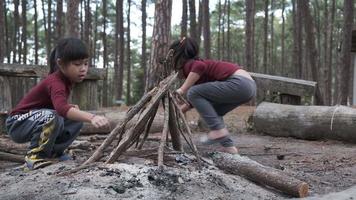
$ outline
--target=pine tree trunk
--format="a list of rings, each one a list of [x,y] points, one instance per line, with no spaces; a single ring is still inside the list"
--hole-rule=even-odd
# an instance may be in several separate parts
[[[253,51],[254,45],[252,40],[253,34],[254,36],[253,29],[254,13],[255,8],[254,1],[248,0],[245,1],[246,7],[246,30],[245,34],[246,40],[246,54],[245,52],[246,58],[246,66],[247,70],[252,71],[253,71],[254,67],[253,66],[253,59],[254,61],[253,55]]]
[[[199,46],[201,42],[202,28],[203,14],[202,7],[203,7],[202,5],[202,1],[200,0],[199,3],[199,11],[198,16],[197,31],[197,42]]]
[[[304,49],[307,51],[303,54],[303,34],[302,13],[301,4],[299,1],[295,1],[297,2],[296,7],[297,5],[296,12],[296,24],[297,38],[296,43],[298,50],[297,52],[298,54],[296,58],[297,60],[297,66],[296,64],[297,70],[297,78],[307,79],[306,73],[305,73],[307,70],[307,66],[308,65],[303,65],[302,61],[305,60],[307,60],[302,56],[307,54],[308,49]]]
[[[79,25],[79,17],[78,12],[80,0],[68,0],[67,5],[66,24],[67,22],[66,31],[66,35],[68,36],[80,38]]]
[[[99,6],[100,5],[96,4],[94,18],[94,25],[93,32],[94,38],[92,52],[92,63],[95,67],[96,64],[97,54],[98,56],[97,51],[97,43],[96,43],[98,36],[98,18],[99,10]]]
[[[52,0],[48,0],[48,11],[47,15],[48,13],[47,21],[48,25],[47,23],[47,32],[48,30],[47,37],[48,35],[47,39],[46,44],[48,50],[48,54],[47,54],[48,56],[51,50],[52,33]]]
[[[221,59],[221,41],[220,37],[221,33],[221,19],[222,13],[221,4],[221,0],[219,0],[218,5],[218,26],[217,41],[217,57],[220,61]],[[245,1],[248,2],[250,1]]]
[[[143,69],[144,73],[143,84],[143,88],[146,88],[147,76],[147,57],[146,48],[147,50],[146,41],[146,19],[147,21],[146,4],[147,4],[146,0],[142,0],[141,4],[142,14],[142,39],[141,56],[141,66]]]
[[[34,1],[34,43],[35,59],[35,63],[36,65],[39,64],[39,58],[38,60],[39,55],[38,54],[39,46],[38,29],[38,16],[37,5],[37,1]]]
[[[160,61],[164,58],[167,53],[170,40],[171,15],[172,11],[172,0],[157,0],[155,6],[155,12],[154,21],[155,19],[153,30],[151,50],[148,73],[148,78],[146,84],[146,92],[152,89],[160,80],[160,72],[163,70],[160,70],[161,66]]]
[[[5,28],[1,28],[0,31],[0,63],[2,63],[4,62],[5,52]],[[4,1],[2,0],[0,2],[0,27],[5,27],[5,18]]]
[[[209,0],[204,0],[202,1],[203,7],[203,29],[204,47],[204,52],[205,58],[209,59],[211,57],[210,52],[210,18],[209,13],[210,15],[209,8]]]
[[[20,16],[19,14],[19,20],[18,35],[18,39],[17,43],[18,47],[17,46],[18,50],[18,63],[21,63],[22,61],[22,52],[23,54],[22,49],[22,26],[23,28],[22,19],[22,15]],[[22,6],[22,2],[21,0],[21,4]],[[19,2],[20,4],[20,1]]]
[[[49,36],[48,37],[47,24],[47,16],[45,10],[45,1],[43,0],[41,0],[42,8],[43,24],[45,38],[46,54],[48,58],[50,54],[50,50],[47,45],[47,39]]]
[[[197,28],[196,17],[195,0],[189,0],[189,11],[190,27],[190,37],[196,40],[198,39]]]
[[[127,33],[126,31],[127,37],[127,42],[126,40],[127,46],[127,67],[127,80],[126,87],[127,85],[126,94],[126,103],[127,105],[131,105],[131,79],[131,49],[130,45],[131,41],[130,36],[130,20],[131,4],[131,0],[128,0],[127,2],[128,6],[127,15]]]
[[[342,54],[341,59],[340,65],[341,73],[340,90],[338,91],[341,91],[340,96],[340,104],[345,105],[347,105],[350,96],[349,95],[351,91],[349,85],[350,76],[351,70],[351,58],[352,30],[354,9],[354,5],[353,0],[344,0],[344,13],[343,34]]]
[[[231,25],[230,16],[231,8],[231,4],[230,0],[228,0],[227,9],[227,60],[230,61],[231,59],[231,39],[230,41],[231,33],[230,35],[231,31]]]
[[[59,0],[57,1],[56,18],[56,40],[59,40],[63,35],[63,0]]]
[[[276,74],[276,70],[275,69],[276,67],[274,61],[274,3],[275,5],[274,0],[271,0],[271,16],[270,25],[271,25],[270,29],[271,34],[270,45],[269,57],[270,61],[270,65],[269,65],[271,69],[272,74]]]
[[[300,3],[300,6],[303,12],[302,16],[303,16],[305,35],[306,33],[306,46],[309,51],[308,53],[308,57],[309,63],[311,67],[313,80],[319,83],[319,66],[317,61],[318,61],[319,56],[315,42],[315,34],[314,30],[313,18],[311,15],[309,8],[308,0],[301,0],[297,2]],[[316,104],[319,105],[323,105],[323,99],[320,86],[318,85],[317,84],[316,93]]]
[[[329,43],[328,53],[327,51],[328,56],[327,57],[328,61],[327,62],[327,66],[326,66],[328,71],[326,74],[327,78],[326,89],[326,96],[331,106],[332,104],[333,97],[332,90],[333,85],[332,82],[332,76],[333,72],[335,73],[332,67],[333,65],[332,53],[334,48],[333,42],[333,38],[334,32],[333,34],[334,26],[335,11],[336,5],[336,1],[334,0],[332,0],[330,15],[330,21],[328,24],[330,28],[328,28],[329,33],[328,34],[329,38],[328,36],[327,42]]]
[[[27,0],[22,0],[22,38],[21,36],[23,47],[22,51],[23,59],[23,63],[26,64],[27,62]]]
[[[264,38],[263,53],[264,51],[263,58],[263,65],[264,73],[267,74],[269,72],[268,67],[267,54],[268,48],[267,50],[268,44],[268,10],[269,0],[267,0],[265,1],[265,5],[264,12],[265,12],[264,19]]]
[[[107,23],[106,24],[107,18],[107,0],[103,0],[102,3],[102,12],[103,22],[102,20],[103,28],[102,36],[103,50],[103,68],[107,70],[108,66],[107,65],[108,62],[107,49],[106,29]],[[106,75],[103,81],[103,106],[106,107],[108,106],[108,80],[107,75],[108,77],[108,71],[106,71]]]
[[[4,3],[4,22],[5,26],[4,24],[5,30],[5,51],[7,58],[7,63],[10,63],[11,58],[10,51],[10,44],[9,42],[11,38],[9,35],[9,29],[7,15],[7,10],[6,1],[2,2]]]
[[[13,53],[13,63],[18,63],[17,58],[16,60],[17,52],[17,42],[19,39],[19,13],[18,9],[19,5],[19,0],[14,0],[14,24],[13,41],[12,39],[13,45],[12,43],[13,49],[12,47]]]
[[[224,3],[223,9],[222,22],[222,46],[221,44],[222,52],[222,58],[225,59],[226,55],[226,45],[225,30],[225,23],[226,25],[225,21],[227,5],[227,0],[225,0]]]
[[[285,60],[285,0],[282,0],[282,25],[281,42],[281,65],[280,69],[281,71],[281,75],[283,76],[287,75],[285,73],[286,64],[285,63],[286,58]]]
[[[188,19],[187,13],[188,15],[187,11],[188,7],[187,2],[187,0],[182,0],[182,14],[181,29],[181,33],[180,35],[182,39],[183,37],[187,36],[187,17]]]
[[[323,34],[324,38],[323,43],[323,61],[322,70],[324,75],[321,77],[323,82],[324,87],[324,91],[323,91],[325,99],[325,105],[331,105],[329,100],[330,100],[328,91],[329,89],[328,80],[327,80],[329,76],[327,75],[329,74],[328,67],[328,60],[327,58],[329,46],[328,40],[329,36],[328,37],[329,32],[328,28],[330,28],[329,22],[330,23],[329,17],[328,0],[324,0],[324,21]]]
[[[84,0],[85,10],[85,18],[84,35],[84,41],[87,46],[89,52],[91,52],[91,42],[90,38],[91,34],[91,15],[90,4],[91,4],[90,0],[86,0],[85,2]],[[89,67],[95,67],[91,65],[91,61],[89,61]]]
[[[114,81],[116,88],[116,101],[121,101],[122,99],[123,87],[123,80],[124,50],[124,37],[123,16],[123,1],[121,0],[117,0],[116,3],[116,32],[115,39],[116,43],[115,47],[116,51],[115,58],[115,77]]]

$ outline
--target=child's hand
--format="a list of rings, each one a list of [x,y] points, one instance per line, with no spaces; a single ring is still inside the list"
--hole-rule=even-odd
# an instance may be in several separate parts
[[[180,110],[184,113],[191,109],[191,106],[188,104],[185,103],[180,106],[179,107]]]
[[[182,95],[185,93],[179,88],[180,89],[177,89],[174,93],[175,98],[177,102],[179,105],[186,104],[187,102]]]
[[[109,121],[106,117],[97,115],[94,115],[91,120],[91,124],[95,127],[97,128],[107,126],[109,126]]]
[[[71,107],[75,108],[80,110],[79,106],[75,104],[70,104]]]

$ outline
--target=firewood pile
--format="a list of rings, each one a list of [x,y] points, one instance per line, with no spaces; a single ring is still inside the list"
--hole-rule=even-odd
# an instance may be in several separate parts
[[[161,81],[153,89],[148,92],[140,99],[138,103],[130,108],[126,114],[124,120],[115,127],[103,142],[96,150],[89,159],[84,162],[83,165],[88,165],[99,160],[103,155],[106,149],[112,144],[114,140],[118,140],[117,145],[106,160],[105,163],[113,163],[126,151],[133,146],[141,150],[148,136],[150,128],[160,105],[162,103],[164,110],[164,122],[163,129],[158,150],[158,166],[163,168],[164,164],[163,159],[164,151],[166,150],[168,134],[170,134],[173,149],[177,151],[183,151],[181,139],[182,136],[196,157],[199,165],[201,158],[198,153],[197,149],[192,140],[190,129],[183,113],[179,108],[178,101],[184,101],[184,98],[177,94],[172,89],[175,82],[177,82],[178,73],[170,71],[172,52],[170,51],[163,62],[164,68],[161,75]],[[133,126],[126,128],[128,123],[135,118],[139,118]]]

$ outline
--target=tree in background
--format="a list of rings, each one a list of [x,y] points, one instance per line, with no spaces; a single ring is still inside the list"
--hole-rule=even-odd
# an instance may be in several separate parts
[[[246,66],[247,70],[252,71],[254,71],[253,60],[254,60],[253,56],[254,54],[253,50],[254,44],[253,36],[254,38],[254,26],[255,6],[255,0],[247,0],[245,1],[246,5],[246,26],[245,30],[246,30],[245,34],[246,40],[245,44],[246,54],[245,52],[246,60]]]
[[[202,1],[203,9],[203,27],[204,47],[204,54],[205,58],[209,58],[211,57],[210,52],[210,25],[209,4],[209,0],[204,0]]]
[[[130,42],[131,44],[130,31],[130,20],[131,0],[128,0],[127,2],[128,6],[127,15],[127,29],[126,33],[127,37],[126,41],[127,45],[126,49],[127,49],[126,63],[127,67],[127,73],[126,92],[126,104],[129,105],[132,103],[131,100],[131,49]]]
[[[1,28],[0,31],[0,62],[1,64],[4,60],[5,54],[5,39],[6,41],[5,34],[5,28]],[[0,27],[5,27],[5,16],[4,7],[5,9],[4,1],[2,0],[0,2]]]
[[[187,25],[188,17],[187,8],[188,10],[187,0],[182,0],[182,12],[181,29],[181,33],[180,35],[182,39],[183,37],[187,36]]]
[[[351,53],[352,29],[354,17],[354,1],[352,0],[344,0],[344,5],[343,9],[344,11],[343,34],[342,49],[342,53],[340,65],[340,73],[341,77],[339,87],[339,96],[340,104],[345,105],[347,105],[350,92],[349,86],[351,67]]]
[[[116,0],[116,19],[115,46],[115,59],[114,70],[115,68],[114,82],[116,89],[116,101],[121,101],[122,99],[123,87],[123,82],[124,62],[124,29],[123,22],[124,24],[123,17],[123,1],[121,0]]]
[[[79,38],[80,37],[79,24],[79,17],[78,12],[80,0],[68,0],[67,5],[66,24],[67,24],[66,35]]]
[[[152,39],[151,46],[151,52],[149,62],[149,68],[148,70],[146,86],[145,90],[146,92],[153,88],[160,80],[160,71],[161,63],[168,51],[168,48],[170,44],[170,34],[171,20],[172,4],[172,0],[157,0],[155,4],[154,24],[153,29]]]

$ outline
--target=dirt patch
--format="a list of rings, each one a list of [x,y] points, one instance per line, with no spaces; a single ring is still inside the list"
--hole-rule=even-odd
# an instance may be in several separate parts
[[[173,154],[165,155],[164,160],[167,166],[163,171],[156,169],[157,153],[155,148],[158,144],[157,137],[153,137],[145,144],[144,151],[138,153],[133,151],[127,153],[121,157],[119,162],[111,165],[100,165],[85,169],[66,177],[57,177],[56,173],[69,169],[83,162],[103,140],[105,136],[94,135],[92,136],[80,136],[73,146],[78,145],[71,150],[76,159],[75,161],[59,163],[40,170],[27,173],[14,169],[19,164],[0,161],[0,199],[153,199],[268,199],[286,199],[291,198],[273,190],[255,184],[241,177],[232,175],[226,174],[212,166],[207,165],[202,169],[198,169],[194,157],[187,154]],[[346,195],[347,199],[355,194],[356,176],[356,145],[331,140],[319,141],[308,141],[289,138],[279,138],[247,132],[246,121],[255,108],[251,107],[240,107],[227,115],[224,119],[239,149],[240,154],[248,157],[264,165],[283,170],[288,174],[308,183],[310,187],[310,195],[316,197],[313,199],[323,199],[325,194],[336,195]],[[199,131],[196,121],[198,117],[197,113],[190,111],[187,116],[188,120],[194,131],[193,139],[197,144],[199,152],[204,156],[208,156],[209,152],[219,150],[219,146],[200,146],[198,140],[205,132]],[[25,153],[25,146],[12,143],[8,138],[0,136],[0,144],[5,144],[15,153]],[[185,149],[189,154],[189,149],[185,145]],[[338,197],[331,196],[333,200]]]

